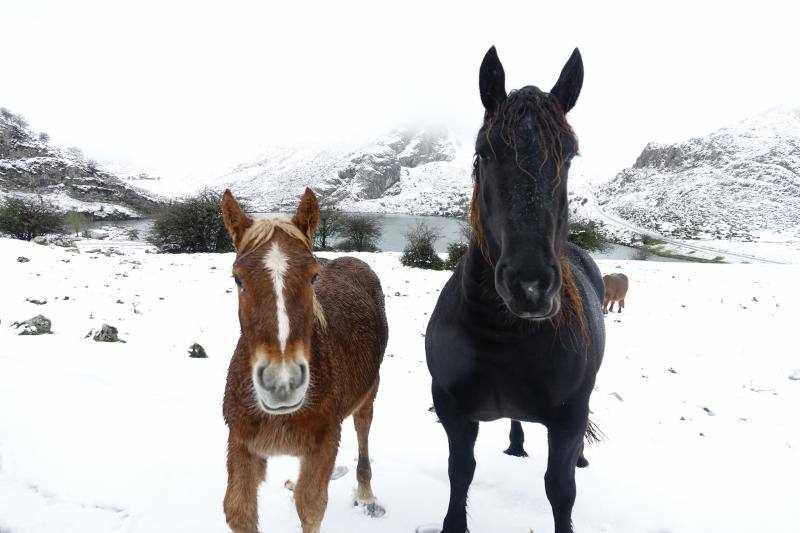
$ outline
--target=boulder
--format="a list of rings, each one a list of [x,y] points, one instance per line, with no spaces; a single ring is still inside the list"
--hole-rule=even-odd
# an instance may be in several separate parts
[[[21,263],[25,263],[30,261],[30,259],[26,257],[22,256],[20,256],[17,258],[17,262]]]
[[[21,329],[18,335],[38,335],[51,333],[51,321],[42,315],[38,315],[23,322],[16,322],[12,325],[17,329]]]
[[[93,336],[93,340],[97,342],[123,342],[118,337],[118,329],[114,327],[107,324],[103,324],[99,330],[95,332]]]
[[[32,239],[32,241],[36,244],[43,245],[47,245],[48,243],[48,239],[44,236],[37,236]]]
[[[191,345],[188,353],[190,358],[206,358],[208,357],[203,347],[199,343],[195,343]]]

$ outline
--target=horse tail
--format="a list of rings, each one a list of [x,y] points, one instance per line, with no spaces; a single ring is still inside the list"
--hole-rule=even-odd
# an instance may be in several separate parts
[[[587,423],[587,426],[585,434],[585,439],[587,444],[595,444],[607,439],[607,437],[593,421],[590,418]]]

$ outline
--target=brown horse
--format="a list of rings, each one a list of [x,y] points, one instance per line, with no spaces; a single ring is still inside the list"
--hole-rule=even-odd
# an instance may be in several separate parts
[[[614,302],[619,302],[618,311],[620,314],[625,306],[625,299],[629,284],[627,276],[621,273],[614,273],[603,276],[603,280],[605,288],[605,295],[603,307],[603,313],[608,314],[609,309],[608,307],[610,302],[610,309],[613,313],[613,308]]]
[[[319,219],[319,204],[313,192],[307,188],[293,219],[252,219],[245,214],[229,190],[222,197],[222,217],[236,249],[233,273],[238,290],[241,334],[229,368],[222,413],[229,428],[227,467],[229,477],[223,506],[228,524],[235,533],[258,532],[257,486],[265,479],[267,458],[272,455],[292,455],[300,458],[300,473],[293,493],[303,533],[319,533],[327,503],[329,482],[338,450],[342,421],[352,413],[359,447],[355,500],[373,517],[384,513],[372,493],[368,438],[379,381],[379,370],[389,335],[380,280],[364,262],[348,256],[329,261],[317,260],[312,252],[312,238]]]

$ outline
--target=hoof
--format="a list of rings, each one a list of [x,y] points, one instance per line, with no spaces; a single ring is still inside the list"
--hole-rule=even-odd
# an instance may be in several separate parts
[[[528,457],[528,455],[524,448],[518,448],[510,447],[502,452],[504,453],[504,454],[517,457]]]
[[[384,507],[374,500],[370,501],[366,501],[354,500],[354,507],[360,507],[366,515],[372,518],[379,518],[385,515],[386,511]]]
[[[415,531],[415,533],[441,533],[442,530],[440,526],[436,525],[432,525],[422,525],[418,527]]]
[[[346,475],[349,471],[348,467],[343,465],[335,467],[331,475],[331,480],[336,480]]]
[[[589,466],[589,462],[582,456],[580,456],[576,462],[576,466],[579,468],[585,468]]]

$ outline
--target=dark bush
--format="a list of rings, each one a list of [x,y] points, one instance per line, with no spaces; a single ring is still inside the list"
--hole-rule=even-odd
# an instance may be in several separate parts
[[[64,216],[64,225],[77,236],[82,232],[88,229],[91,219],[87,214],[75,211],[69,211]]]
[[[40,141],[46,143],[50,141],[50,137],[48,133],[44,132],[40,132],[38,137]]]
[[[442,237],[437,228],[432,228],[420,220],[410,231],[405,234],[407,242],[400,262],[405,266],[427,269],[440,270],[444,269],[444,262],[438,255],[435,250],[434,245],[437,240]]]
[[[315,250],[330,250],[332,245],[332,239],[341,232],[344,215],[334,203],[322,200],[320,208],[319,222],[314,237],[314,246]]]
[[[341,228],[338,234],[344,239],[335,245],[337,249],[345,251],[370,252],[378,251],[377,245],[380,239],[382,232],[382,224],[379,218],[373,215],[342,214]]]
[[[195,196],[174,202],[163,208],[156,216],[148,240],[162,252],[177,253],[216,252],[233,252],[233,245],[224,226],[221,211],[221,193],[209,190],[205,190]],[[241,202],[243,209],[247,210],[247,206]]]
[[[606,233],[599,224],[592,220],[581,220],[569,223],[568,240],[587,251],[602,251],[607,249],[610,244],[609,239]]]
[[[468,249],[468,244],[464,242],[452,242],[447,247],[448,258],[445,262],[445,269],[454,270],[463,256],[465,255]]]
[[[8,234],[18,239],[29,241],[38,236],[50,233],[60,233],[62,229],[63,215],[54,205],[40,198],[36,199],[14,198],[6,197],[0,205],[0,232]]]

